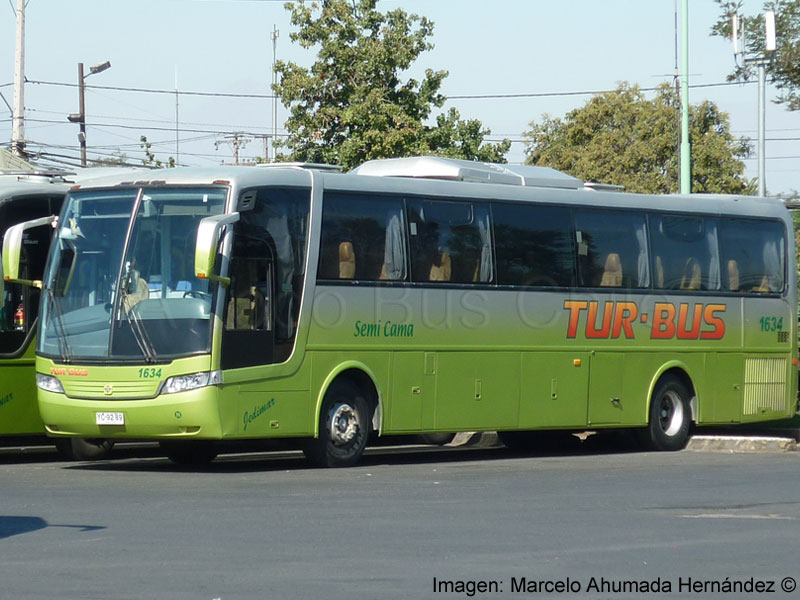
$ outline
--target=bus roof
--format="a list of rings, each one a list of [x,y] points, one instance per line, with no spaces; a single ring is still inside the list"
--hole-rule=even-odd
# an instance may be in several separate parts
[[[482,200],[495,200],[602,206],[619,209],[646,209],[711,214],[735,214],[745,216],[768,216],[774,218],[788,218],[785,204],[778,198],[709,194],[673,195],[645,195],[609,190],[606,186],[586,187],[581,180],[548,168],[517,165],[498,165],[432,157],[418,157],[409,159],[390,159],[368,162],[345,174],[319,165],[275,164],[268,168],[249,166],[222,166],[203,168],[180,168],[130,171],[78,182],[81,189],[127,186],[189,185],[230,184],[240,190],[269,184],[279,186],[310,186],[311,172],[315,172],[315,180],[326,189],[370,193],[399,193]]]
[[[43,176],[32,177],[26,175],[22,176],[12,175],[5,173],[0,173],[0,203],[4,203],[20,197],[28,197],[37,195],[65,194],[69,188],[68,184],[61,180],[53,179]]]

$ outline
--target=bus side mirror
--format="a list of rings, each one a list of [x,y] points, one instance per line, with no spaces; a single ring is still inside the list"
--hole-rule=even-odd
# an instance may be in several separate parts
[[[48,216],[18,224],[13,226],[8,229],[3,239],[2,258],[2,263],[3,279],[7,282],[13,282],[40,288],[42,287],[42,281],[35,281],[23,280],[19,278],[20,272],[20,259],[22,248],[22,244],[25,231],[37,227],[48,225],[52,225],[56,220],[57,216]]]
[[[200,222],[198,228],[195,255],[195,274],[198,279],[218,280],[227,285],[229,282],[227,278],[222,278],[214,274],[215,260],[222,227],[239,221],[240,217],[239,212],[225,215],[217,215],[205,218]]]

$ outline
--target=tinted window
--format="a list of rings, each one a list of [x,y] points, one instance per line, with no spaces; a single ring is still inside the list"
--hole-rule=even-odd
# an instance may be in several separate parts
[[[490,227],[488,206],[476,203],[423,200],[408,200],[409,237],[413,281],[424,282],[487,283],[493,280]]]
[[[721,221],[719,230],[721,254],[722,289],[728,291],[751,293],[760,293],[781,292],[784,287],[784,257],[785,239],[782,223],[748,219],[726,219]]]
[[[323,210],[322,239],[318,275],[320,279],[332,280],[401,281],[406,279],[405,248],[402,199],[329,193],[325,195]]]
[[[654,286],[659,289],[698,291],[720,289],[720,275],[716,220],[711,218],[670,215],[653,215],[650,219],[650,231],[653,260]]]
[[[12,354],[23,350],[23,344],[34,326],[38,312],[40,293],[38,288],[18,284],[6,283],[4,287],[4,294],[0,301],[0,354]],[[64,197],[62,193],[49,196],[16,198],[12,201],[7,201],[0,205],[0,239],[7,229],[13,225],[33,219],[58,213]],[[52,227],[42,226],[27,230],[23,236],[20,257],[20,278],[25,279],[42,279],[47,255],[53,232]]]
[[[498,277],[498,283],[502,285],[546,286],[574,286],[574,275],[572,233],[569,209],[558,207],[515,204],[497,204],[492,207]]]
[[[646,231],[646,220],[643,214],[601,210],[576,210],[574,214],[580,284],[587,287],[644,288],[649,286]]]
[[[243,236],[262,241],[261,248],[270,253],[269,259],[274,261],[274,286],[276,290],[275,307],[275,329],[278,342],[291,342],[295,335],[301,300],[304,275],[310,196],[309,189],[295,189],[265,188],[258,190],[255,208],[242,213],[241,224],[237,228]],[[258,287],[266,289],[266,277],[263,265],[257,269],[252,265],[250,275],[257,273]],[[249,258],[255,258],[254,247],[250,246],[247,252]]]

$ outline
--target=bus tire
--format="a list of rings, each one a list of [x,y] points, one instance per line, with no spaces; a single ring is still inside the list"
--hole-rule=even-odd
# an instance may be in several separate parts
[[[650,402],[648,426],[639,431],[640,440],[646,448],[661,451],[676,451],[682,449],[687,443],[691,421],[690,394],[684,382],[675,375],[668,374],[661,378],[655,388]]]
[[[212,440],[166,440],[158,442],[160,447],[169,460],[179,465],[192,466],[201,466],[206,465],[215,459],[218,453],[217,445]]]
[[[364,451],[370,432],[370,420],[368,412],[368,405],[361,390],[353,383],[347,380],[341,379],[333,383],[327,391],[323,400],[319,420],[319,436],[308,441],[304,449],[305,456],[315,465],[326,467],[345,467],[354,465],[359,461]]]
[[[78,460],[85,461],[100,460],[108,458],[115,443],[111,440],[100,438],[68,438],[55,440],[55,445],[58,452],[61,457],[66,460]]]

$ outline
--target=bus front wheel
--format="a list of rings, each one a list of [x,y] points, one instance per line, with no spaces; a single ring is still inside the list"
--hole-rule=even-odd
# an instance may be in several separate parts
[[[325,395],[320,413],[319,434],[317,438],[309,440],[304,450],[307,457],[313,464],[326,467],[343,467],[350,466],[358,462],[364,451],[369,433],[368,405],[360,389],[350,381],[340,380],[332,384]]]
[[[682,449],[687,443],[691,421],[690,394],[685,384],[680,378],[673,375],[667,375],[662,377],[656,386],[650,403],[648,427],[640,431],[641,440],[646,447],[654,450],[673,451]]]

